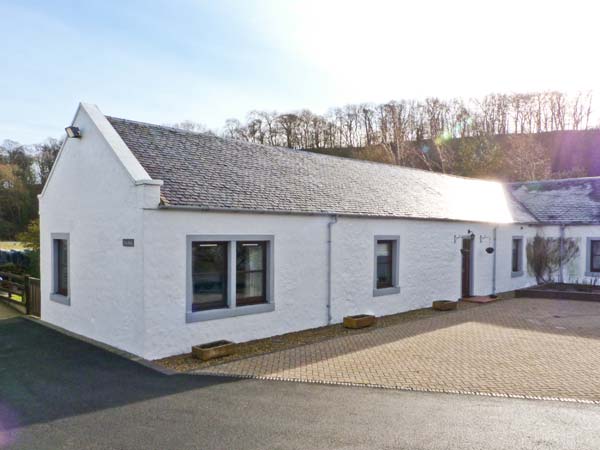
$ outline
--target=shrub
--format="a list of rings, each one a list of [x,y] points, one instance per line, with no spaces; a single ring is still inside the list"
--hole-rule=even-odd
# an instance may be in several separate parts
[[[554,276],[559,270],[561,266],[564,266],[579,254],[579,246],[576,240],[572,238],[563,238],[562,255],[560,238],[548,238],[537,234],[527,245],[527,255],[528,269],[536,278],[537,284],[548,283],[554,281]]]

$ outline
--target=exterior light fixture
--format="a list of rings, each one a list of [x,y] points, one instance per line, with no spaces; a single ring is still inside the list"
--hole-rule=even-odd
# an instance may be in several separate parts
[[[81,132],[79,128],[74,126],[70,126],[65,128],[66,133],[69,138],[80,138],[81,136]]]

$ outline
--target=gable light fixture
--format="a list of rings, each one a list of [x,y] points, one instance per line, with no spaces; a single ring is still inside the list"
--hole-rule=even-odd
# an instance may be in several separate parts
[[[80,138],[81,136],[81,132],[79,128],[74,126],[70,126],[65,128],[68,138]]]

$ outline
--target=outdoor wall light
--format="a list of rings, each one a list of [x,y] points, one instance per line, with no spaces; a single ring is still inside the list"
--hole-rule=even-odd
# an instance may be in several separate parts
[[[81,136],[81,132],[79,128],[74,126],[70,126],[65,128],[66,133],[69,138],[80,138]]]
[[[494,248],[492,247],[488,247],[484,250],[489,254],[495,253],[494,252]]]

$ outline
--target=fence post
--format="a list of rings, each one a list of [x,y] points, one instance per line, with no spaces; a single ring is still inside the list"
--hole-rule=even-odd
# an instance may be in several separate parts
[[[27,315],[29,315],[31,311],[30,310],[30,279],[29,275],[25,275],[23,285],[24,283],[24,286],[23,293],[26,312]]]

